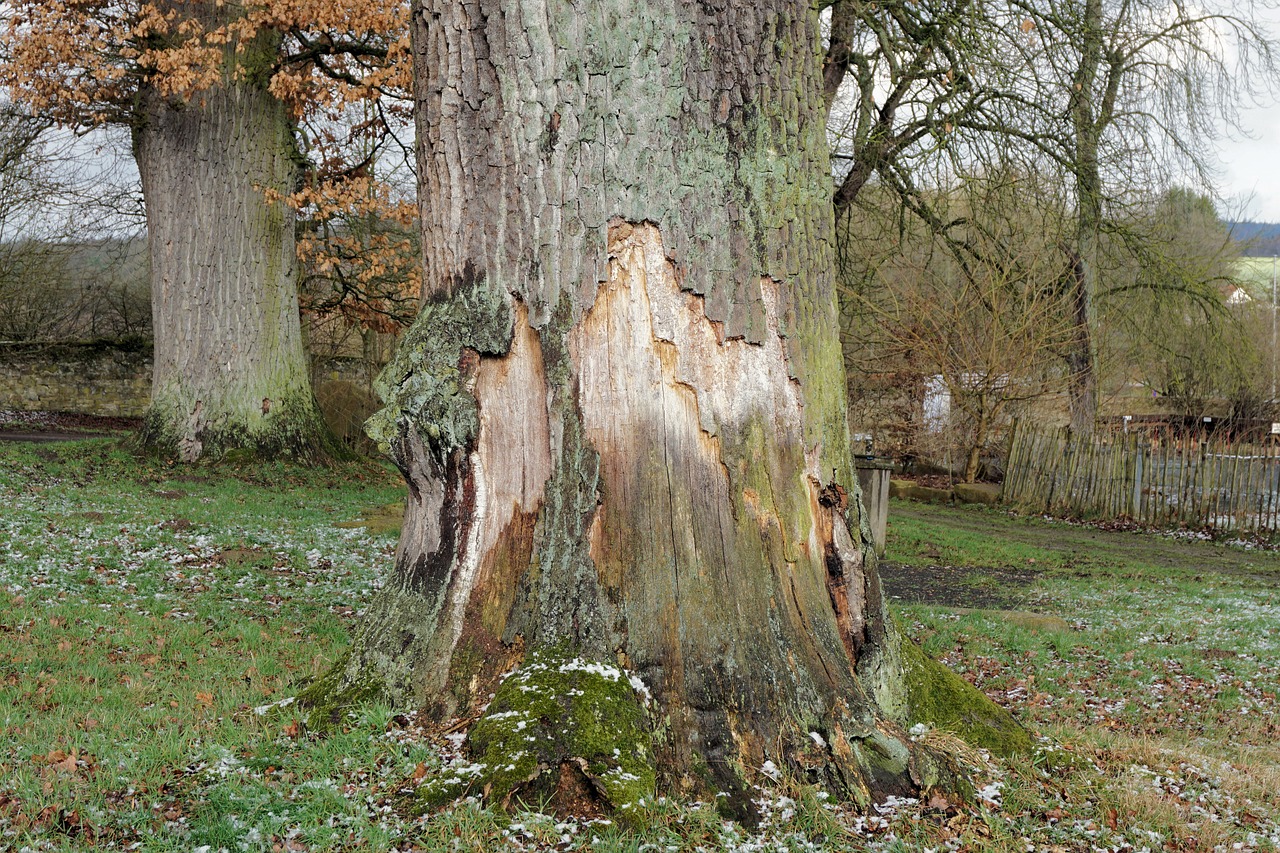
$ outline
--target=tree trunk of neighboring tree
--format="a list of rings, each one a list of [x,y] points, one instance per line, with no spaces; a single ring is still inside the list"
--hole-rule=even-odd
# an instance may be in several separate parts
[[[963,477],[963,482],[968,483],[976,482],[981,464],[981,450],[985,446],[992,419],[986,401],[980,400],[978,413],[974,430],[974,439],[967,454]]]
[[[153,394],[143,433],[144,444],[189,461],[243,448],[262,456],[313,456],[326,448],[327,435],[311,390],[301,338],[296,283],[294,215],[278,196],[293,191],[296,167],[288,117],[281,103],[253,81],[236,81],[205,91],[191,102],[173,103],[152,91],[143,93],[133,140],[146,204],[150,253],[155,346]]]
[[[1090,262],[1083,260],[1080,255],[1074,255],[1068,277],[1073,323],[1072,334],[1066,355],[1068,379],[1070,426],[1078,434],[1092,434],[1096,418],[1097,402],[1095,361],[1093,292],[1094,271]]]
[[[497,799],[571,798],[575,789],[617,806],[653,790],[710,797],[724,791],[738,814],[750,812],[749,784],[767,763],[853,799],[959,784],[949,759],[906,736],[907,707],[940,690],[984,720],[989,709],[893,631],[864,531],[849,450],[833,281],[832,213],[815,14],[805,0],[722,4],[612,0],[576,3],[433,0],[414,12],[425,270],[423,311],[379,383],[387,406],[370,424],[408,479],[410,495],[394,576],[371,607],[350,658],[304,695],[321,713],[373,691],[427,708],[442,720],[485,712],[469,733],[479,776],[431,783],[432,798],[454,783]]]
[[[1103,189],[1100,166],[1101,130],[1111,121],[1109,113],[1115,100],[1118,75],[1104,67],[1103,0],[1084,0],[1080,56],[1073,82],[1069,109],[1075,145],[1076,233],[1076,255],[1072,277],[1076,335],[1068,358],[1071,429],[1084,434],[1092,433],[1097,415],[1097,361],[1095,335],[1098,251],[1102,218]],[[1096,89],[1101,74],[1105,87],[1100,95]]]

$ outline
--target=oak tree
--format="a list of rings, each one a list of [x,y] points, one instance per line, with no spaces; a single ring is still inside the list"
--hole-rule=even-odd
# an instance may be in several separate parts
[[[302,155],[295,129],[307,109],[334,107],[355,98],[374,98],[392,81],[407,42],[402,4],[292,0],[233,3],[222,0],[89,0],[69,4],[56,0],[21,0],[6,4],[0,83],[32,112],[80,129],[113,122],[129,127],[145,199],[150,253],[155,344],[153,395],[144,430],[144,442],[189,461],[240,447],[263,455],[319,453],[326,434],[310,389],[299,330],[294,213],[288,202],[298,189]]]
[[[803,0],[753,2],[425,0],[414,9],[413,26],[424,266],[422,309],[380,382],[386,406],[370,423],[409,483],[409,501],[393,574],[370,608],[349,657],[304,693],[317,723],[355,698],[379,693],[398,706],[423,706],[442,726],[470,724],[468,771],[434,777],[421,791],[431,799],[470,790],[499,802],[625,805],[655,791],[713,798],[741,815],[751,812],[751,783],[775,768],[867,806],[873,797],[964,787],[952,758],[906,731],[919,720],[990,734],[1006,749],[1025,738],[1009,719],[897,634],[886,607],[857,494],[850,453],[834,287],[831,187],[814,9]]]

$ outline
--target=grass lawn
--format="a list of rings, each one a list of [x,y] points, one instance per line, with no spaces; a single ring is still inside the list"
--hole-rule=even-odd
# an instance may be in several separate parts
[[[1276,711],[1280,560],[1274,554],[1010,518],[1002,513],[893,504],[885,578],[906,630],[1013,712],[1041,738],[1042,748],[1021,767],[984,762],[981,801],[961,810],[899,800],[861,817],[801,786],[760,778],[765,822],[750,830],[724,823],[710,806],[658,801],[624,825],[489,811],[470,801],[428,817],[406,813],[399,792],[459,761],[459,737],[432,739],[410,710],[366,705],[328,736],[308,732],[289,702],[295,687],[337,657],[395,550],[394,533],[383,526],[334,526],[369,517],[404,494],[399,476],[368,462],[312,471],[288,465],[175,468],[135,459],[106,439],[60,444],[0,444],[0,850],[606,850],[1280,850],[1280,763]]]

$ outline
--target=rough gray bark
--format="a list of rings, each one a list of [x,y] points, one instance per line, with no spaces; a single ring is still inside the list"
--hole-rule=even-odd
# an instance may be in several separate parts
[[[254,80],[238,80],[208,90],[189,102],[174,102],[148,90],[140,96],[133,142],[146,204],[151,267],[155,352],[153,394],[143,433],[143,443],[188,461],[243,448],[263,456],[314,455],[323,452],[327,435],[311,391],[301,339],[296,282],[297,265],[293,214],[279,197],[294,190],[297,165],[286,108]]]
[[[567,655],[627,670],[653,695],[648,715],[657,783],[666,792],[708,796],[728,791],[736,807],[747,808],[748,782],[766,760],[864,804],[876,793],[913,793],[952,777],[944,759],[913,744],[882,706],[906,703],[902,665],[854,495],[833,282],[833,224],[815,14],[803,0],[750,3],[431,0],[414,14],[426,291],[422,313],[380,381],[386,407],[370,424],[409,480],[410,497],[393,579],[373,605],[349,660],[307,696],[323,708],[371,691],[430,708],[440,719],[471,715],[498,693],[482,728],[519,711],[520,696],[501,677],[524,660],[523,679]],[[540,796],[537,780],[584,771],[606,793],[609,773],[624,769],[556,735],[531,770],[487,794]]]

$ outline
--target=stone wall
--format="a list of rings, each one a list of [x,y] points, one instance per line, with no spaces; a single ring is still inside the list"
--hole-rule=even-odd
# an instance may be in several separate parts
[[[151,344],[119,345],[101,342],[44,344],[20,343],[0,343],[0,411],[43,411],[119,417],[141,417],[149,404],[152,376]],[[368,387],[370,371],[360,358],[318,358],[313,366],[313,378],[317,385],[340,382],[363,389]]]
[[[94,342],[81,344],[71,343],[46,344],[0,343],[0,410],[68,412],[102,416],[137,417],[143,414],[149,401],[151,382],[151,345],[119,346]]]

